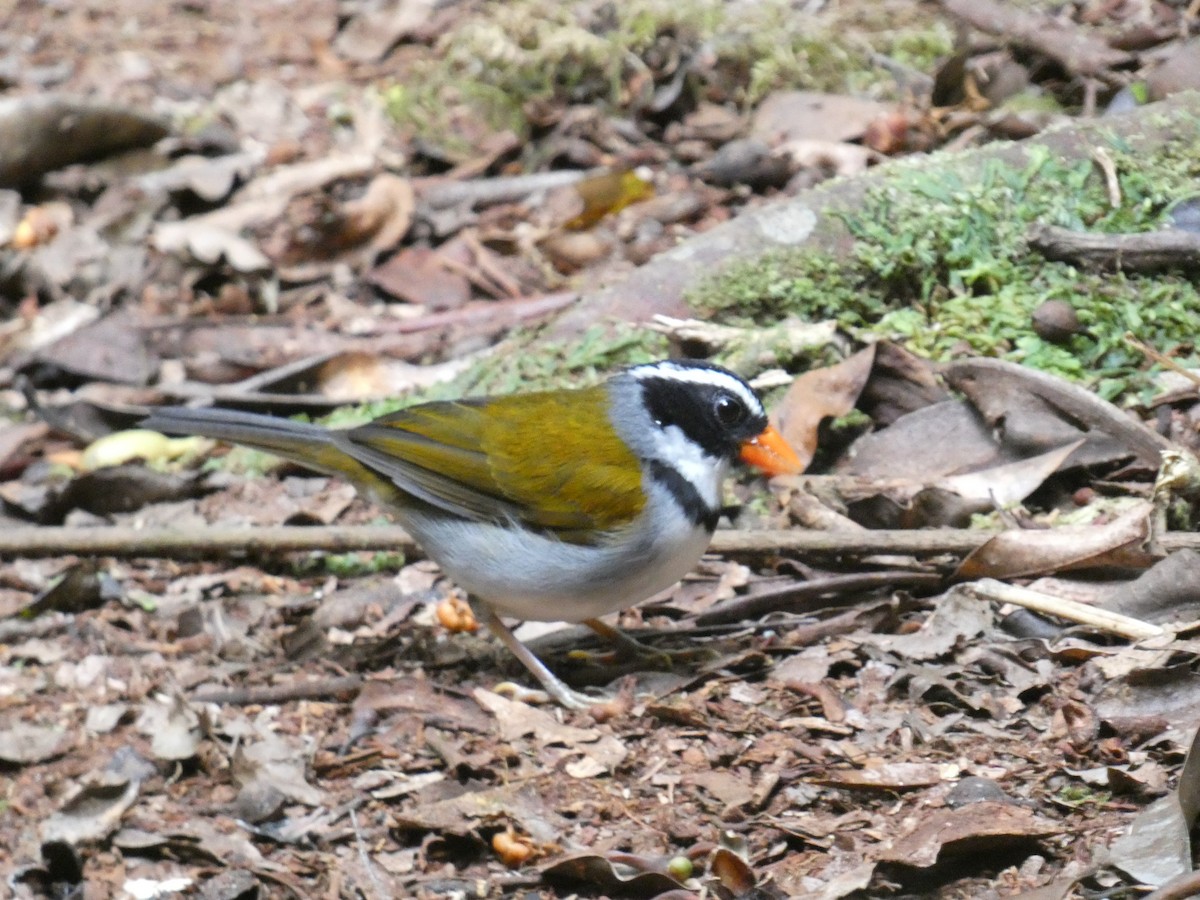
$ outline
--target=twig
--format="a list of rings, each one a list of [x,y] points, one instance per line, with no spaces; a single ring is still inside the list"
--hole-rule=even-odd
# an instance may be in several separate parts
[[[576,170],[557,170],[533,174],[476,179],[468,181],[451,181],[444,178],[420,178],[413,181],[419,199],[426,208],[437,209],[460,206],[473,208],[520,201],[532,194],[544,192],[582,180],[589,173]]]
[[[388,550],[417,554],[421,551],[409,534],[398,526],[354,526],[330,526],[210,527],[188,531],[123,527],[26,527],[0,530],[0,559],[69,556],[98,556],[128,558],[195,558],[260,555],[290,552],[342,552]],[[995,532],[948,528],[920,530],[874,530],[825,532],[804,530],[717,531],[710,546],[711,553],[747,557],[787,553],[829,554],[856,557],[883,554],[904,554],[917,556],[966,555],[995,537]],[[1164,553],[1184,549],[1200,549],[1200,533],[1168,532],[1157,537]]]
[[[316,681],[300,681],[284,684],[254,687],[201,690],[188,697],[192,702],[238,705],[267,705],[280,704],[298,700],[318,700],[335,697],[356,691],[361,687],[363,680],[360,676],[351,675]]]
[[[1116,209],[1122,205],[1122,194],[1115,162],[1104,147],[1094,147],[1091,154],[1093,160],[1101,170],[1104,176],[1110,207]]]
[[[1196,371],[1185,367],[1127,331],[1122,339],[1152,361],[1163,367],[1183,376],[1194,384],[1200,387],[1200,376]]]
[[[1096,628],[1132,640],[1139,640],[1161,636],[1166,633],[1163,628],[1131,617],[1101,609],[1069,599],[1057,597],[1024,587],[1007,584],[991,578],[985,578],[966,586],[970,591],[983,599],[1012,604]]]
[[[1143,900],[1183,900],[1200,895],[1200,872],[1189,872],[1172,879],[1143,898]]]
[[[372,884],[375,888],[379,898],[385,898],[393,895],[382,882],[378,874],[375,870],[375,866],[367,850],[366,843],[359,825],[356,810],[352,808],[349,812],[349,816],[354,833],[361,866],[366,872]]]
[[[1140,233],[1106,234],[1078,232],[1050,225],[1034,225],[1027,237],[1029,246],[1050,260],[1063,261],[1086,268],[1130,272],[1152,272],[1175,268],[1193,270],[1200,268],[1200,235],[1187,231],[1163,230]]]
[[[217,527],[188,531],[167,528],[143,529],[128,527],[82,528],[56,527],[12,529],[0,532],[0,558],[24,557],[39,558],[68,555],[87,556],[190,558],[237,555],[258,556],[269,553],[314,551],[345,552],[387,549],[409,552],[417,548],[408,532],[393,526],[333,526],[327,527],[281,526],[249,529],[243,526]]]
[[[772,612],[783,610],[795,612],[797,606],[807,601],[828,597],[832,595],[859,594],[880,588],[899,589],[918,587],[936,587],[944,582],[944,577],[935,573],[917,573],[905,571],[876,571],[826,577],[757,593],[723,602],[697,617],[696,623],[702,626],[755,619]]]

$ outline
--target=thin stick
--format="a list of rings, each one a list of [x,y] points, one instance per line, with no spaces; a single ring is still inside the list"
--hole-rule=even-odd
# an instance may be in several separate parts
[[[1185,367],[1127,331],[1123,336],[1123,340],[1154,362],[1188,379],[1194,384],[1200,386],[1200,376],[1193,370]]]
[[[246,557],[289,552],[344,552],[382,550],[399,551],[415,556],[422,554],[412,537],[399,526],[353,526],[331,526],[209,527],[186,531],[168,528],[145,529],[122,526],[89,528],[77,527],[22,527],[0,530],[0,559],[81,556],[176,558]],[[961,529],[821,531],[792,529],[788,530],[718,531],[711,544],[710,553],[740,557],[757,557],[776,554],[812,554],[857,557],[884,554],[904,554],[916,556],[964,556],[995,537],[996,533]],[[1158,543],[1164,552],[1186,549],[1200,550],[1200,533],[1170,532],[1158,536]]]
[[[991,578],[985,578],[966,586],[970,591],[981,598],[1020,606],[1025,608],[1089,626],[1132,640],[1140,640],[1164,635],[1166,631],[1161,627],[1127,616],[1101,609],[1076,601],[1050,595],[1029,588],[1007,584]]]
[[[358,691],[364,680],[359,676],[352,675],[314,681],[298,680],[293,682],[266,686],[222,688],[211,688],[196,692],[189,699],[195,702],[238,705],[274,705],[300,700],[325,700]]]

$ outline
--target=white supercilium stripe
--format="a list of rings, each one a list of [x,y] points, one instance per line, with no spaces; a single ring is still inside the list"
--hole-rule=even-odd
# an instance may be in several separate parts
[[[639,381],[652,378],[660,378],[681,382],[707,385],[726,389],[740,397],[751,412],[762,412],[761,403],[750,388],[740,379],[724,371],[711,368],[680,365],[669,361],[663,361],[634,367],[628,370],[628,374]]]

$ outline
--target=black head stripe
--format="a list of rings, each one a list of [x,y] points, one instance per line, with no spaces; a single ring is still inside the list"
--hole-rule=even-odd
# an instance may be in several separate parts
[[[745,392],[753,402],[754,406],[747,406],[745,418],[732,427],[723,423],[717,413],[717,399],[726,395],[744,406],[746,397],[720,384],[675,379],[666,374],[661,377],[642,377],[641,381],[646,409],[655,423],[663,427],[676,426],[709,456],[715,459],[734,459],[742,442],[761,433],[766,426],[767,420],[761,406],[746,387]]]

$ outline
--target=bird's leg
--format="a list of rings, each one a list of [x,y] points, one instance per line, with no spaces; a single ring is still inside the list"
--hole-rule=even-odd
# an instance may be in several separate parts
[[[638,641],[616,627],[608,624],[597,618],[585,619],[582,623],[611,644],[618,650],[628,656],[636,659],[647,658],[663,658],[669,655]]]
[[[574,690],[553,674],[537,656],[518,640],[490,607],[480,602],[479,610],[482,620],[493,634],[497,637],[537,680],[551,697],[566,709],[589,709],[601,700],[591,697]]]
[[[684,661],[695,659],[698,651],[692,649],[670,652],[653,647],[638,641],[621,630],[598,619],[584,619],[582,623],[613,645],[619,653],[634,660],[644,661],[658,668],[672,669],[677,658]]]

